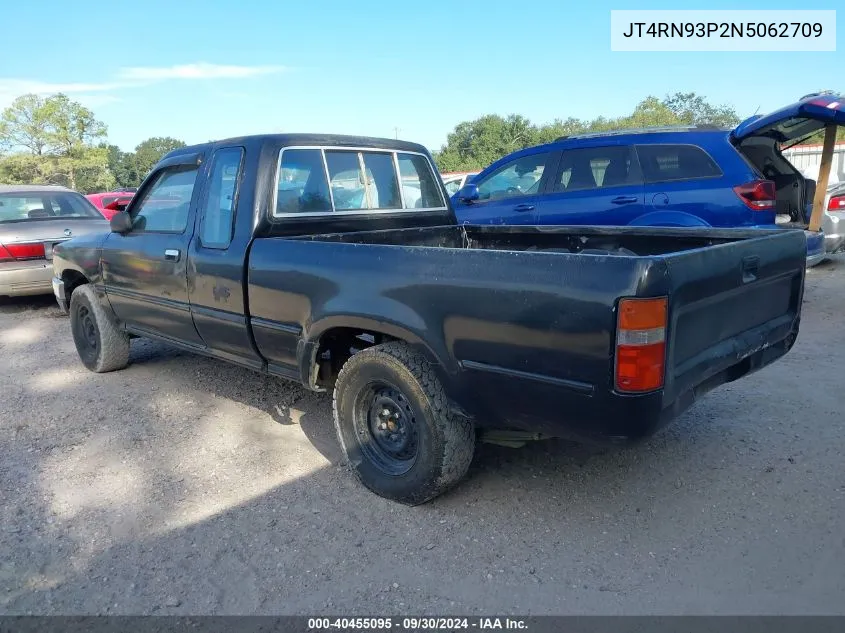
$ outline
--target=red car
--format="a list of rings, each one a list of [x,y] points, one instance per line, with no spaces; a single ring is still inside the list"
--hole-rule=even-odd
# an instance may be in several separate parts
[[[134,195],[134,191],[114,191],[110,192],[105,192],[90,194],[85,196],[100,212],[106,219],[110,220],[113,215],[118,212],[124,210]]]

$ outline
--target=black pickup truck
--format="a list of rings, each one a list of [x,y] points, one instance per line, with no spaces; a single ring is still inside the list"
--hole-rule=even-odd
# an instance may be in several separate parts
[[[148,337],[301,383],[314,391],[333,391],[335,426],[342,450],[363,483],[378,494],[409,504],[424,503],[460,480],[470,464],[478,431],[511,432],[620,444],[650,435],[709,390],[765,366],[786,353],[797,339],[803,291],[806,247],[802,231],[530,226],[458,226],[429,152],[418,144],[373,138],[286,134],[245,137],[179,149],[167,155],[147,178],[127,209],[111,219],[111,232],[70,240],[54,248],[54,288],[59,304],[69,311],[74,340],[84,366],[98,373],[126,367],[132,336]]]

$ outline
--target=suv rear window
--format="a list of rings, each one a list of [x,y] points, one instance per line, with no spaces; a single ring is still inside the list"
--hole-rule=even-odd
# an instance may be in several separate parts
[[[640,145],[636,146],[645,182],[660,182],[704,178],[720,177],[723,173],[713,159],[702,149],[693,145],[670,145]]]

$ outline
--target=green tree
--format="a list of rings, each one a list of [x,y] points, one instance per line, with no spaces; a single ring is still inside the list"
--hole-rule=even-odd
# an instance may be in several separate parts
[[[677,116],[682,123],[693,125],[714,125],[720,127],[735,127],[741,120],[734,109],[727,105],[714,105],[707,102],[705,98],[695,93],[678,93],[666,96],[663,100],[663,104]]]
[[[36,94],[27,94],[17,98],[0,114],[0,146],[8,150],[22,148],[33,155],[42,155],[49,142],[49,132],[50,122],[44,99]]]
[[[483,168],[507,153],[536,144],[551,142],[559,137],[588,132],[600,132],[610,130],[660,126],[709,124],[728,127],[736,125],[740,119],[731,107],[724,105],[712,105],[704,98],[694,93],[675,93],[662,99],[652,96],[647,97],[638,103],[631,114],[615,118],[600,116],[592,120],[581,120],[576,118],[556,119],[552,122],[538,127],[519,115],[511,115],[506,118],[496,115],[485,115],[476,120],[460,123],[447,138],[447,142],[435,156],[440,171],[465,171]]]
[[[104,146],[107,153],[107,162],[109,170],[113,175],[117,186],[122,187],[137,187],[141,180],[138,174],[135,162],[135,154],[132,152],[123,152],[117,145],[108,145]]]
[[[95,147],[95,143],[106,136],[106,126],[96,119],[92,111],[62,94],[57,94],[44,98],[29,93],[18,98],[0,115],[0,145],[16,153],[3,159],[1,172],[4,181],[14,183],[45,183],[60,184],[86,192],[103,184],[113,183],[114,179],[108,170],[107,152]]]
[[[170,137],[153,137],[143,141],[136,146],[134,154],[134,164],[138,180],[138,184],[152,169],[155,164],[167,153],[175,149],[187,146],[183,141]]]
[[[457,171],[477,169],[485,166],[505,154],[534,144],[538,141],[537,130],[527,118],[513,114],[506,117],[495,115],[487,115],[473,121],[460,123],[448,137],[447,143],[438,154],[437,159],[438,165],[442,171]]]

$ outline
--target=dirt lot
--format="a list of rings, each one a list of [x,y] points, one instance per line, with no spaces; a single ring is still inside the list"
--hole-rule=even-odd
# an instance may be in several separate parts
[[[804,318],[798,344],[782,362],[710,394],[665,431],[644,445],[623,451],[590,449],[563,442],[544,442],[517,450],[483,445],[463,486],[428,505],[407,509],[366,492],[338,462],[339,450],[331,428],[329,400],[279,381],[147,341],[134,341],[129,369],[106,375],[89,374],[78,361],[66,318],[59,315],[50,298],[6,301],[0,305],[0,493],[2,497],[0,545],[0,612],[7,613],[435,613],[845,613],[845,426],[842,358],[845,347],[845,259],[808,272]]]

